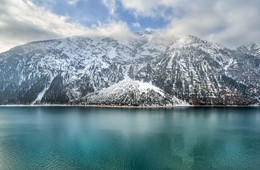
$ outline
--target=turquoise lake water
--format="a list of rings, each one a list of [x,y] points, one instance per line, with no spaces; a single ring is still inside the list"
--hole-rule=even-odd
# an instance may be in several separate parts
[[[155,109],[126,109],[102,108],[57,107],[2,107],[0,110],[0,170],[10,169],[14,170],[33,169],[144,169],[246,169],[260,169],[260,108],[193,108]]]

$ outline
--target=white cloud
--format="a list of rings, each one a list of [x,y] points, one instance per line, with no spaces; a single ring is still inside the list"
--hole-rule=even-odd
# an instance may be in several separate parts
[[[120,0],[125,8],[131,11],[137,17],[152,17],[150,18],[159,17],[170,22],[165,31],[168,34],[190,34],[195,35],[213,42],[217,42],[232,48],[233,47],[252,42],[254,41],[259,42],[260,32],[260,22],[259,18],[260,14],[260,0],[249,0],[245,1],[241,0],[216,0],[212,1],[200,0],[133,0]]]
[[[93,31],[96,35],[109,36],[119,40],[122,39],[124,39],[135,36],[129,29],[127,24],[123,22],[118,22],[112,21],[108,24],[101,24],[100,22],[98,26],[91,27],[93,28]]]
[[[136,22],[138,23],[132,23],[132,26],[137,28],[141,27],[140,23]]]
[[[197,36],[207,40],[220,43],[229,47],[232,47],[253,42],[259,42],[260,32],[260,0],[216,0],[212,1],[198,0],[119,0],[102,0],[103,4],[108,8],[110,16],[116,19],[117,2],[121,1],[123,7],[137,17],[147,17],[164,19],[170,24],[162,30],[163,34],[168,36],[176,34],[189,34]],[[83,26],[78,23],[73,23],[69,22],[67,17],[57,15],[47,11],[48,7],[42,8],[33,4],[31,0],[0,0],[0,51],[4,51],[14,46],[32,41],[65,37],[76,35],[99,35],[114,36],[118,38],[125,37],[134,35],[130,31],[126,23],[121,21],[117,22],[113,20],[109,20],[105,25],[101,23],[90,28]],[[65,2],[72,5],[79,0],[66,0]],[[142,26],[138,23],[132,23],[132,27],[136,27]],[[47,4],[55,2],[52,0],[46,0]]]
[[[115,14],[116,8],[116,0],[102,0],[103,4],[106,6],[109,11],[109,14],[113,16]]]
[[[68,3],[70,5],[76,5],[77,4],[79,0],[69,0]]]
[[[80,34],[84,34],[90,30],[78,24],[74,23],[68,23],[66,17],[53,14],[50,12],[46,11],[42,8],[38,7],[28,0],[18,0],[20,1],[12,0],[2,0],[0,10],[0,22],[2,23],[0,27],[0,43],[1,44],[0,50],[3,51],[18,44],[22,44],[31,41],[62,37],[65,36],[70,36]]]
[[[49,39],[65,37],[76,35],[104,35],[108,36],[111,35],[115,36],[119,38],[120,36],[124,37],[131,34],[126,24],[122,22],[118,22],[112,21],[107,24],[99,24],[98,26],[91,28],[85,27],[77,23],[72,23],[68,22],[68,18],[62,16],[56,15],[46,10],[35,5],[29,0],[0,0],[1,4],[0,9],[0,52],[6,51],[12,47],[32,41],[42,40]]]

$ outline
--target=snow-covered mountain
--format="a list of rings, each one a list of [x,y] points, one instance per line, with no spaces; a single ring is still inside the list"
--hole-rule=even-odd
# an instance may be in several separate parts
[[[110,38],[98,37],[73,37],[64,39],[35,42],[14,48],[7,52],[0,54],[0,79],[1,77],[0,88],[1,92],[0,97],[0,103],[17,103],[21,104],[38,103],[67,103],[74,99],[78,99],[87,94],[110,86],[128,77],[133,77],[136,71],[143,67],[150,60],[164,51],[165,47],[149,42],[143,38],[130,39],[126,41],[118,41]]]
[[[253,43],[247,46],[242,46],[238,48],[238,50],[244,53],[252,55],[259,57],[260,57],[260,44],[256,43]]]
[[[6,52],[0,54],[0,104],[90,104],[138,105],[142,106],[155,105],[180,105],[193,104],[210,105],[214,104],[223,105],[238,105],[259,104],[260,88],[260,59],[256,52],[252,53],[240,49],[233,51],[213,43],[205,41],[193,36],[178,35],[170,38],[165,44],[148,29],[127,40],[117,40],[110,37],[76,37],[36,42],[16,47]]]
[[[150,61],[147,65],[139,71],[134,79],[151,82],[156,86],[161,88],[166,92],[190,103],[190,104],[203,105],[235,105],[254,104],[259,102],[260,61],[258,57],[230,50],[219,45],[204,41],[192,36],[179,36],[171,45],[167,47],[166,51],[159,56]]]

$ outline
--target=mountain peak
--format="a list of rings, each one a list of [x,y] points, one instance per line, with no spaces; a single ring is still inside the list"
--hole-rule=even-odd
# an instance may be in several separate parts
[[[255,43],[248,44],[250,45],[245,45],[237,48],[238,51],[248,54],[253,55],[259,57],[260,57],[260,44],[253,42]]]
[[[248,47],[249,49],[254,50],[260,50],[260,45],[257,43],[255,42],[248,45]]]
[[[225,49],[224,47],[218,44],[209,42],[210,41],[203,40],[195,36],[191,35],[173,35],[171,39],[171,45],[169,45],[168,49],[170,50],[174,50],[186,48],[194,48],[199,49],[206,52],[215,51],[216,53],[216,51]]]

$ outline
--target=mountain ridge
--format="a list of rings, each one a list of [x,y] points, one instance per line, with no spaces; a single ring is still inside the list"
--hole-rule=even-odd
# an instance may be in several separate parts
[[[89,104],[90,98],[97,98],[91,104],[112,104],[123,105],[139,105],[141,106],[168,105],[170,100],[174,99],[184,105],[252,105],[259,104],[260,71],[259,67],[260,63],[259,57],[239,48],[236,50],[230,50],[220,45],[209,42],[190,35],[180,35],[173,37],[169,46],[157,40],[157,38],[152,31],[147,34],[140,33],[137,37],[126,40],[119,41],[109,37],[84,37],[76,36],[62,39],[58,39],[34,42],[21,46],[16,47],[6,52],[0,54],[0,76],[1,80],[0,87],[0,104],[72,104],[79,103]],[[158,96],[154,91],[149,90],[143,94],[144,98],[153,102],[147,102],[143,99],[135,103],[131,96],[123,99],[131,103],[120,103],[120,100],[112,99],[109,96],[105,101],[103,100],[104,94],[94,97],[97,94],[102,94],[102,90],[109,89],[113,95],[113,87],[120,84],[129,91],[124,94],[139,94],[141,91],[137,88],[129,89],[129,84],[125,86],[122,85],[126,80],[138,88],[138,84],[144,83],[151,84],[153,87],[161,89],[167,97]],[[104,102],[98,102],[97,99]],[[174,102],[170,105],[174,106]]]

